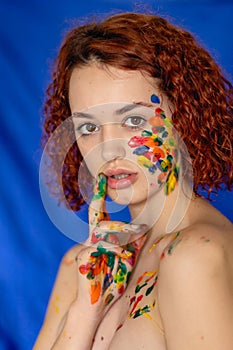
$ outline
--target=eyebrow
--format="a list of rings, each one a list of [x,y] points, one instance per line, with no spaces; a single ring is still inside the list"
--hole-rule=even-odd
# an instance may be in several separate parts
[[[123,107],[117,110],[116,109],[116,114],[119,115],[123,114],[127,112],[136,108],[138,108],[138,106],[143,106],[150,107],[154,106],[152,104],[143,102],[142,101],[140,102],[133,102],[133,104],[130,104]]]
[[[116,115],[121,115],[127,112],[139,107],[140,106],[153,107],[153,105],[152,104],[140,101],[141,102],[134,102],[131,104],[129,104],[115,111]],[[75,112],[70,116],[75,118],[79,117],[84,118],[93,118],[93,115],[89,114],[90,113],[79,112]]]

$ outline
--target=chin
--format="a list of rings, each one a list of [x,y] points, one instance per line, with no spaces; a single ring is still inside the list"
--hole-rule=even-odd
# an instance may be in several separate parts
[[[134,186],[133,186],[123,189],[108,189],[108,195],[111,199],[112,200],[118,204],[123,205],[131,205],[142,204],[146,202],[149,197],[148,196],[148,191],[144,190],[135,189]]]

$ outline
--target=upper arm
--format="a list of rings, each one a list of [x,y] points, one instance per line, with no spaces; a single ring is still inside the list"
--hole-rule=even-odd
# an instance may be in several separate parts
[[[51,294],[42,328],[36,342],[34,349],[42,350],[50,348],[58,335],[58,333],[61,323],[65,316],[71,304],[74,300],[76,296],[77,292],[77,269],[75,259],[81,247],[75,246],[68,251],[63,258],[60,265],[54,286]]]
[[[233,339],[233,303],[232,270],[225,250],[223,246],[216,242],[209,240],[202,239],[201,235],[194,237],[196,238],[180,239],[179,244],[165,253],[164,257],[161,261],[158,285],[158,302],[162,319],[164,325],[167,344],[169,350],[196,350],[209,349],[213,350],[221,349],[228,350],[232,349]]]

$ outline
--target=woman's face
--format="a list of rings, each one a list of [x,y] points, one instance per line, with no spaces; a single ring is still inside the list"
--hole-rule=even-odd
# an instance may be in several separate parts
[[[101,68],[95,64],[80,68],[75,68],[71,76],[69,90],[69,102],[73,117],[78,146],[86,164],[93,177],[97,178],[98,173],[104,173],[108,180],[108,195],[114,200],[121,204],[138,203],[145,201],[150,195],[159,191],[176,159],[176,152],[175,143],[171,133],[171,109],[165,96],[161,94],[155,84],[155,80],[142,74],[138,71],[130,71],[120,70],[109,66]]]

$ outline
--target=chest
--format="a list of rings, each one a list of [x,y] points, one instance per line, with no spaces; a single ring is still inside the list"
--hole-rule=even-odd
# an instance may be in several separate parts
[[[134,275],[122,297],[118,300],[108,312],[102,321],[97,331],[93,350],[99,349],[103,350],[107,349],[111,350],[120,349],[147,349],[166,350],[162,324],[158,308],[157,292],[158,280],[158,269],[153,267],[156,266],[155,261],[149,261],[144,264],[144,269],[136,270]]]

